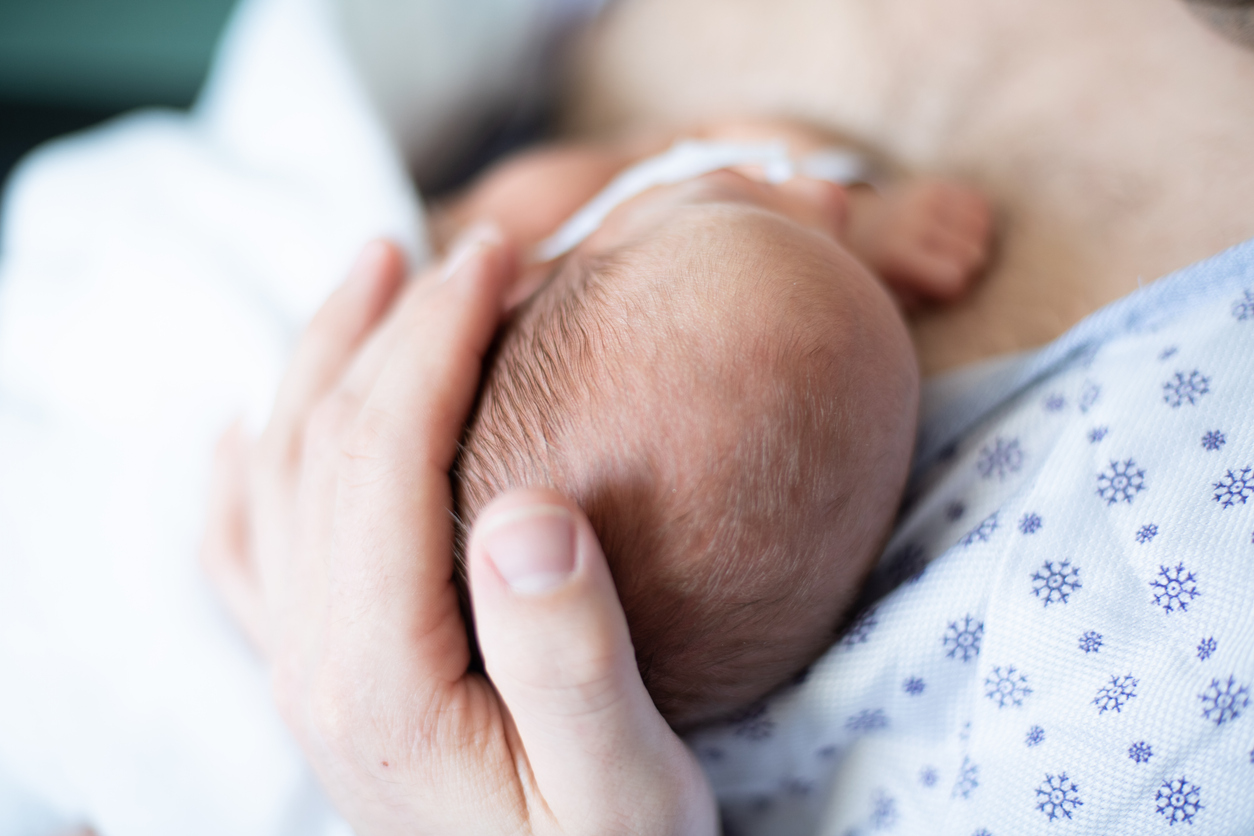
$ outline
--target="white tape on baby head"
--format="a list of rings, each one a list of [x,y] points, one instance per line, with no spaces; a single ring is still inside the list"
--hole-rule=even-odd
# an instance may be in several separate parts
[[[532,260],[537,263],[550,261],[568,253],[594,233],[618,206],[654,187],[680,183],[723,169],[742,166],[760,166],[767,182],[774,184],[783,183],[799,175],[846,185],[864,179],[868,169],[867,161],[860,155],[846,150],[833,148],[811,153],[797,162],[789,155],[787,143],[781,140],[759,143],[689,140],[681,140],[661,154],[646,159],[623,171],[548,238],[538,244],[533,251]]]

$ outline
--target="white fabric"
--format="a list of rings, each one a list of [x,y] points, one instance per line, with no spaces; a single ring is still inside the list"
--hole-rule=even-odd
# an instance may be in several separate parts
[[[910,503],[871,585],[897,589],[862,615],[802,683],[692,741],[712,777],[727,814],[728,834],[926,834],[930,836],[1151,833],[1248,834],[1254,831],[1254,393],[1254,242],[1249,242],[1144,289],[1094,315],[1047,349],[932,386]]]
[[[822,179],[844,185],[856,182],[868,173],[868,165],[861,156],[845,149],[831,148],[811,153],[795,161],[785,141],[753,142],[678,140],[669,150],[644,160],[623,171],[548,238],[537,245],[534,252],[534,260],[541,263],[560,257],[572,250],[598,230],[605,220],[618,206],[655,187],[684,182],[715,171],[742,166],[761,166],[766,183],[783,183],[798,175]]]
[[[240,410],[261,423],[294,337],[367,239],[386,234],[402,242],[418,264],[427,256],[421,206],[404,164],[426,158],[526,80],[553,26],[569,24],[573,4],[559,0],[431,0],[398,5],[389,0],[254,0],[238,10],[205,93],[194,114],[143,113],[44,149],[16,171],[5,202],[0,267],[0,834],[35,836],[89,822],[104,836],[131,834],[318,834],[339,829],[272,707],[264,672],[213,600],[195,564],[211,443]],[[370,43],[388,12],[395,16],[387,44]],[[352,56],[374,54],[380,62],[360,73]],[[386,91],[370,86],[380,72],[389,79]]]

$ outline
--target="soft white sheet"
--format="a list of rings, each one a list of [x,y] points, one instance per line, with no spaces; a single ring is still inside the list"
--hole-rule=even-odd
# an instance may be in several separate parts
[[[405,166],[438,163],[494,103],[523,95],[542,69],[541,51],[557,30],[597,4],[544,0],[431,0],[402,4],[379,0],[254,0],[239,9],[203,97],[192,115],[146,112],[41,150],[16,173],[4,205],[0,268],[0,833],[37,836],[64,825],[90,822],[104,836],[123,834],[314,834],[338,828],[271,706],[265,674],[209,594],[195,564],[210,445],[241,410],[260,425],[293,338],[366,240],[384,234],[401,241],[418,263],[427,256],[421,205]]]

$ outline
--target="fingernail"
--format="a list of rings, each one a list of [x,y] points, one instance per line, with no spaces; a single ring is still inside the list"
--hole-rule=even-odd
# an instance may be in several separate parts
[[[567,580],[575,568],[575,529],[573,517],[567,509],[551,505],[538,505],[504,513],[490,523],[490,528],[483,539],[485,552],[500,574],[515,592],[530,595],[538,594],[555,589]]]
[[[388,257],[388,247],[386,243],[380,240],[371,240],[362,250],[357,257],[349,273],[348,283],[362,283],[376,276],[382,263]]]
[[[476,255],[491,246],[503,242],[503,236],[498,226],[490,221],[481,221],[475,223],[460,234],[450,248],[441,275],[441,282],[447,281],[455,275]]]

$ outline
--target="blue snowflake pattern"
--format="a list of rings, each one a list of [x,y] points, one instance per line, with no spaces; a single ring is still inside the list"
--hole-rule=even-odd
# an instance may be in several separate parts
[[[1052,393],[1044,400],[1044,410],[1051,412],[1057,412],[1063,410],[1066,405],[1066,401],[1065,397],[1058,393]]]
[[[1163,399],[1171,408],[1178,408],[1186,403],[1194,406],[1203,395],[1210,393],[1209,385],[1210,379],[1195,369],[1186,376],[1184,372],[1176,372],[1172,379],[1163,384]]]
[[[847,718],[845,725],[846,730],[856,733],[862,733],[880,730],[885,728],[890,724],[882,709],[864,709],[857,714]]]
[[[1244,296],[1233,303],[1232,308],[1232,314],[1237,321],[1244,321],[1254,318],[1254,293],[1249,290],[1244,290]]]
[[[1212,683],[1203,693],[1198,695],[1203,704],[1203,717],[1219,726],[1238,718],[1243,710],[1249,706],[1250,700],[1248,686],[1240,685],[1231,674],[1225,684],[1218,679],[1212,679]]]
[[[982,447],[980,457],[977,463],[977,470],[984,479],[990,479],[995,475],[999,481],[1004,481],[1007,476],[1018,472],[1022,467],[1024,455],[1017,438],[1008,440],[997,436],[994,441],[993,448],[986,445]]]
[[[953,798],[961,797],[965,799],[969,798],[971,794],[979,785],[978,777],[979,767],[970,761],[970,757],[964,757],[963,763],[951,794]]]
[[[887,795],[882,789],[876,792],[874,803],[874,808],[870,818],[870,823],[873,829],[878,830],[890,829],[897,823],[898,815],[895,799]]]
[[[1128,459],[1121,463],[1112,459],[1109,467],[1097,476],[1098,484],[1097,494],[1110,506],[1122,501],[1131,504],[1133,497],[1145,489],[1145,470],[1136,467],[1134,459]]]
[[[1202,447],[1208,451],[1217,451],[1225,445],[1227,440],[1225,434],[1218,430],[1207,431],[1202,437],[1201,442]]]
[[[1138,531],[1136,535],[1136,541],[1140,544],[1150,543],[1159,532],[1159,530],[1156,524],[1151,523],[1142,526]]]
[[[1167,614],[1176,610],[1187,611],[1188,603],[1200,595],[1196,582],[1197,578],[1195,574],[1186,570],[1181,562],[1174,569],[1160,565],[1159,576],[1149,584],[1154,591],[1154,603],[1162,607]]]
[[[998,520],[998,513],[994,512],[993,514],[986,518],[977,526],[961,538],[960,544],[966,546],[972,545],[976,542],[988,542],[991,538],[993,532],[996,531],[999,525]]]
[[[1000,667],[994,667],[991,673],[985,680],[986,696],[997,703],[999,708],[1004,708],[1009,705],[1021,706],[1025,697],[1034,692],[1028,687],[1026,675],[1016,671],[1015,666],[1009,666],[1004,670]]]
[[[943,638],[943,646],[948,648],[947,657],[959,659],[964,662],[968,662],[978,656],[984,629],[984,622],[976,622],[972,615],[966,615],[960,627],[957,621],[950,623]]]
[[[1086,381],[1081,393],[1079,400],[1079,408],[1081,412],[1087,414],[1090,409],[1095,405],[1101,394],[1101,386],[1091,381]]]
[[[1080,797],[1078,785],[1068,779],[1066,772],[1056,776],[1046,773],[1046,779],[1036,791],[1038,801],[1036,808],[1046,814],[1051,822],[1060,816],[1071,819],[1076,807],[1084,806]]]
[[[911,677],[903,682],[903,691],[910,696],[918,696],[924,692],[926,685],[924,680],[918,677]]]
[[[955,522],[965,514],[966,508],[962,502],[955,501],[948,504],[945,510],[946,519],[951,522]]]
[[[1109,433],[1109,428],[1105,426],[1100,426],[1098,427],[1094,427],[1088,434],[1088,441],[1093,444],[1101,442]]]
[[[1019,520],[1018,527],[1021,533],[1028,535],[1033,534],[1041,529],[1043,524],[1042,518],[1037,513],[1027,513]]]
[[[846,648],[850,648],[867,642],[869,635],[878,622],[876,615],[878,607],[870,607],[859,614],[840,640],[840,644]]]
[[[1099,715],[1113,710],[1117,713],[1121,713],[1122,709],[1130,700],[1136,696],[1136,687],[1140,682],[1129,674],[1125,676],[1112,675],[1110,683],[1100,689],[1092,704],[1099,706]]]
[[[1097,653],[1103,645],[1103,636],[1095,631],[1090,630],[1084,633],[1079,640],[1079,649],[1083,650],[1086,654],[1091,653]]]
[[[1214,501],[1219,502],[1225,509],[1232,507],[1236,504],[1245,504],[1250,496],[1254,491],[1254,468],[1246,467],[1238,473],[1230,469],[1220,481],[1212,484],[1215,490]]]
[[[931,787],[935,786],[939,778],[937,770],[931,766],[926,766],[921,769],[919,776],[919,780],[922,785],[927,787]]]
[[[1140,741],[1131,745],[1128,751],[1128,757],[1136,763],[1140,764],[1148,762],[1153,755],[1152,747],[1145,741]]]
[[[1038,725],[1034,725],[1028,731],[1025,740],[1026,747],[1035,747],[1044,741],[1045,735],[1044,729]]]
[[[974,836],[992,836],[991,832],[984,828],[980,828],[971,835]]]
[[[1189,782],[1184,776],[1177,779],[1165,781],[1156,793],[1157,812],[1163,815],[1171,827],[1180,822],[1192,824],[1193,819],[1204,806],[1200,802],[1200,786]]]
[[[1080,568],[1072,566],[1069,560],[1059,562],[1047,561],[1031,578],[1033,582],[1033,594],[1042,599],[1045,607],[1052,603],[1061,603],[1066,604],[1073,593],[1082,588],[1079,578]]]
[[[742,737],[752,741],[760,741],[768,738],[772,735],[776,722],[767,715],[767,705],[763,703],[758,703],[748,707],[728,720],[734,727],[733,734],[738,737]]]
[[[1163,349],[1158,356],[1159,361],[1165,361],[1178,353],[1178,347],[1174,346],[1170,346]]]
[[[1217,648],[1217,643],[1214,637],[1209,637],[1200,641],[1197,647],[1197,656],[1200,661],[1205,661],[1213,655]]]
[[[806,797],[814,790],[814,782],[805,779],[794,777],[786,777],[781,781],[780,788],[787,795],[795,797]]]

